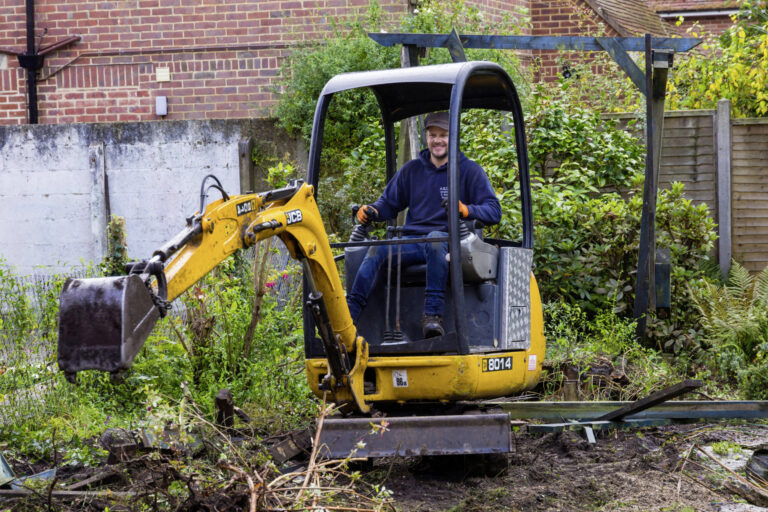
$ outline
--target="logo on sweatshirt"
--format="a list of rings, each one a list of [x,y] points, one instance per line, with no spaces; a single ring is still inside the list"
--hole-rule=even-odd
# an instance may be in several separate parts
[[[441,185],[440,190],[441,199],[444,200],[448,198],[448,187],[446,186],[442,186]]]

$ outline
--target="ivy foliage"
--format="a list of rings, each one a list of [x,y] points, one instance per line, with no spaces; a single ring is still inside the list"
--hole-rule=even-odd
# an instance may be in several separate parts
[[[768,5],[763,1],[744,1],[734,19],[735,24],[717,38],[711,38],[702,45],[702,50],[682,57],[671,77],[669,88],[669,106],[673,109],[715,108],[718,100],[727,99],[731,101],[733,115],[737,117],[759,117],[768,115]]]

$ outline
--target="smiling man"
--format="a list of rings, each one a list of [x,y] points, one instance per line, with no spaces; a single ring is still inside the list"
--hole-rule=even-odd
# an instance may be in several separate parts
[[[364,205],[358,210],[357,219],[364,224],[373,221],[383,221],[395,218],[400,211],[408,208],[403,232],[405,237],[438,237],[448,235],[448,217],[442,202],[448,198],[448,166],[449,120],[447,112],[436,112],[426,116],[425,125],[427,149],[422,150],[418,158],[406,163],[389,182],[380,198],[371,205]],[[446,256],[448,249],[447,242],[404,244],[401,249],[402,266],[427,263],[425,298],[422,328],[425,338],[444,335],[442,320],[449,266]],[[483,169],[475,162],[459,153],[459,209],[461,217],[468,220],[477,219],[487,225],[499,223],[501,216],[500,204]],[[347,295],[347,300],[352,318],[356,322],[365,306],[378,274],[389,254],[388,246],[377,246],[369,250]]]

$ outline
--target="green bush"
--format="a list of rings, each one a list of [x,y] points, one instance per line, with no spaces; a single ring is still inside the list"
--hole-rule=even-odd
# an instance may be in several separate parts
[[[679,59],[669,85],[669,100],[671,108],[680,109],[716,108],[717,101],[729,98],[735,117],[761,117],[768,114],[768,5],[763,1],[746,1],[741,3],[740,10],[734,18],[736,23],[717,38],[709,37],[699,50],[685,54]]]
[[[657,351],[640,346],[635,336],[636,325],[633,320],[619,316],[609,308],[595,315],[590,315],[577,304],[563,301],[545,303],[544,308],[548,367],[555,371],[544,375],[545,393],[550,394],[559,390],[562,366],[575,366],[580,375],[580,390],[583,399],[611,400],[631,400],[639,398],[670,384],[680,376],[680,372],[669,364]],[[627,384],[618,386],[605,379],[589,379],[584,376],[594,367],[603,367],[608,363],[626,376]]]

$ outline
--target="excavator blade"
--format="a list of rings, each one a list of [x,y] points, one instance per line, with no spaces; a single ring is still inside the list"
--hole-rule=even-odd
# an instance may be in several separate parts
[[[160,316],[158,309],[153,303],[150,291],[138,275],[116,277],[77,279],[69,278],[64,284],[60,297],[58,356],[59,367],[71,381],[80,370],[94,369],[116,373],[128,369]]]

